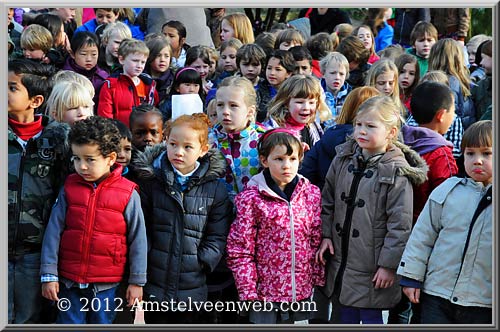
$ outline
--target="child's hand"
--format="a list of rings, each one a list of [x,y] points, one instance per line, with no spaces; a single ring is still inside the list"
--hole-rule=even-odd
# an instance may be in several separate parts
[[[143,293],[143,287],[138,285],[130,284],[127,289],[126,294],[126,298],[128,303],[127,306],[131,306],[134,305],[135,300],[140,301],[138,302],[142,301]]]
[[[411,303],[419,303],[420,293],[420,289],[418,288],[407,287],[403,287],[403,293],[407,296]]]
[[[328,249],[330,254],[333,255],[334,253],[333,245],[331,239],[327,238],[324,238],[321,243],[320,247],[316,253],[315,258],[315,262],[316,264],[320,263],[325,266],[326,262],[326,261],[323,256],[327,249]]]
[[[387,288],[391,287],[394,283],[395,279],[395,271],[391,269],[382,267],[379,267],[372,280],[375,284],[374,288],[376,289],[381,288]]]
[[[214,84],[210,81],[207,81],[204,85],[203,83],[203,87],[205,94],[209,94],[207,93],[212,89],[213,85]]]
[[[42,283],[42,296],[50,300],[56,301],[60,301],[57,295],[59,292],[59,282],[55,281],[57,282],[50,282]]]
[[[302,143],[304,152],[306,152],[310,150],[310,147],[307,143],[303,142]]]

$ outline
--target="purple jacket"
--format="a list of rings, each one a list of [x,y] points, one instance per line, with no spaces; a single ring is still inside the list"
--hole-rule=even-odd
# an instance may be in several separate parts
[[[94,101],[96,105],[98,101],[100,88],[109,75],[107,72],[97,66],[93,67],[92,69],[88,70],[78,65],[72,57],[68,56],[64,65],[62,69],[67,70],[73,71],[86,77],[91,81],[93,85],[95,90],[95,94]]]

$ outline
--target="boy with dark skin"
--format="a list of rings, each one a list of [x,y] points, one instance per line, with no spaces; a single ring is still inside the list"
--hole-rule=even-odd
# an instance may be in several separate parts
[[[130,115],[130,129],[132,133],[132,143],[133,147],[140,151],[144,151],[147,146],[152,146],[159,143],[164,140],[163,133],[163,120],[161,112],[154,106],[144,104],[135,108]]]

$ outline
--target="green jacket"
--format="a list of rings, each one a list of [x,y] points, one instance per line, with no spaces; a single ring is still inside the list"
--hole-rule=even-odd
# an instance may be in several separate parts
[[[415,48],[408,48],[407,50],[406,48],[406,53],[409,54],[414,55],[417,59],[420,71],[420,77],[424,77],[423,76],[428,70],[428,59],[421,57],[416,54],[416,52]]]
[[[62,124],[43,116],[42,121],[43,129],[41,133],[28,140],[24,147],[21,141],[9,126],[8,131],[8,247],[9,261],[28,253],[40,252],[45,228],[53,205],[67,173],[69,146],[67,139],[69,128],[68,124]]]

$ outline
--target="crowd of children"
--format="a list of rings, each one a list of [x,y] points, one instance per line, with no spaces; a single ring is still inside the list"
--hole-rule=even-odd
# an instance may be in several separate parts
[[[239,301],[252,304],[270,301],[273,311],[251,309],[232,312],[169,310],[144,310],[146,324],[268,324],[287,323],[384,324],[382,312],[389,311],[388,324],[488,324],[492,323],[492,156],[492,37],[476,35],[466,43],[461,33],[442,34],[428,18],[404,23],[405,36],[390,24],[393,8],[371,8],[361,26],[344,22],[313,34],[288,24],[275,25],[270,32],[261,32],[244,13],[237,12],[218,17],[213,46],[187,44],[186,23],[171,19],[159,25],[159,31],[148,31],[140,8],[93,8],[94,17],[73,28],[63,8],[31,11],[21,32],[14,29],[14,8],[9,9],[8,113],[8,323],[106,324],[133,323],[134,315],[120,314],[125,308],[139,309],[141,303]],[[284,309],[282,303],[304,303],[314,300],[316,311]],[[304,20],[320,20],[329,10],[305,11]],[[70,301],[70,309],[53,305],[63,299]],[[198,101],[197,110],[187,101]]]

